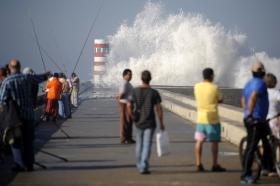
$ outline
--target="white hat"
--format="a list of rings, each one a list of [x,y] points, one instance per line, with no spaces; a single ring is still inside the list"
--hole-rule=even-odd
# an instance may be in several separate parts
[[[25,67],[22,72],[24,74],[33,74],[35,72],[29,67]]]

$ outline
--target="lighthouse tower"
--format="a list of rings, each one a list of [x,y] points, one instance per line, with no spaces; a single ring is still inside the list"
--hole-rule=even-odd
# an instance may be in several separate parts
[[[102,77],[105,73],[106,69],[107,57],[108,52],[109,54],[109,45],[105,40],[101,39],[95,39],[94,42],[94,51],[93,74],[94,86],[98,86],[102,85]]]

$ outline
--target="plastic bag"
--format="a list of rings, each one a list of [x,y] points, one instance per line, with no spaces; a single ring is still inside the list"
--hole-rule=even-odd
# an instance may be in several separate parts
[[[16,140],[21,138],[22,136],[21,124],[13,127],[9,127],[5,128],[3,137],[3,141],[5,145],[10,145],[14,144]]]
[[[166,155],[170,153],[170,145],[169,138],[168,134],[166,130],[162,131],[161,131],[156,134],[157,151],[158,156],[160,157]]]

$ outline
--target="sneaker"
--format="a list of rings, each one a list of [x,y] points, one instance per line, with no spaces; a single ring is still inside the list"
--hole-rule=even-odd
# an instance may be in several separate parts
[[[144,175],[148,175],[152,173],[148,170],[143,170],[145,171],[141,171],[140,174]]]
[[[200,164],[199,166],[198,164],[196,171],[199,172],[204,172],[205,170],[202,164]]]
[[[26,170],[29,172],[32,172],[34,170],[33,166],[29,166],[29,168],[28,166]]]
[[[212,167],[212,172],[224,172],[227,170],[219,165],[216,165]]]
[[[58,119],[58,117],[53,117],[52,120],[53,123],[56,123]]]
[[[16,164],[12,167],[12,171],[15,172],[22,172],[26,171],[26,169],[18,164]]]
[[[135,144],[135,140],[131,139],[129,140],[127,140],[127,144]]]
[[[268,173],[268,177],[277,177],[278,176],[277,172],[273,171]]]
[[[256,179],[252,176],[246,176],[242,178],[241,177],[240,183],[243,184],[252,184],[256,183]]]
[[[268,176],[269,172],[268,170],[264,169],[262,169],[261,172],[261,176]]]

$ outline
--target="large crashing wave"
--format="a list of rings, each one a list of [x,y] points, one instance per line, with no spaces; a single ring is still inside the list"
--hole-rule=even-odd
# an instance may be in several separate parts
[[[133,79],[132,83],[136,85],[141,83],[140,78],[141,71],[147,69],[152,72],[152,84],[161,85],[192,85],[201,80],[201,71],[206,67],[212,67],[215,72],[215,80],[220,86],[229,87],[243,87],[245,83],[251,76],[250,69],[251,64],[256,61],[256,57],[265,64],[267,70],[276,73],[280,66],[280,59],[271,58],[264,52],[257,53],[252,56],[246,46],[246,35],[236,32],[228,31],[220,24],[214,24],[199,14],[187,14],[181,11],[177,14],[173,15],[164,16],[164,8],[162,4],[147,2],[142,12],[137,15],[132,25],[122,24],[119,28],[116,34],[108,38],[110,45],[110,53],[108,57],[107,71],[103,79],[105,84],[112,86],[118,85],[121,80],[122,71],[126,68],[130,68],[133,72]]]

